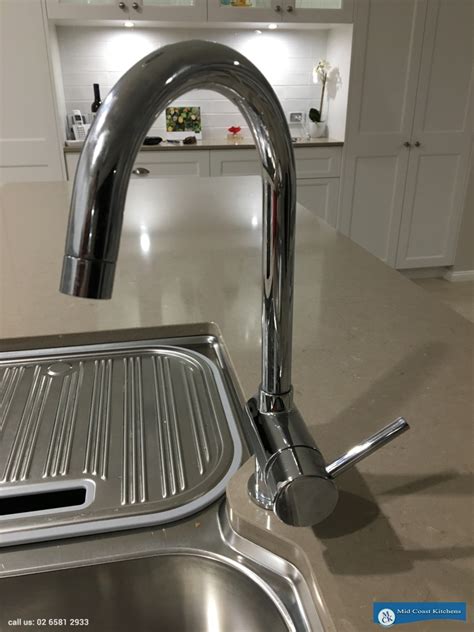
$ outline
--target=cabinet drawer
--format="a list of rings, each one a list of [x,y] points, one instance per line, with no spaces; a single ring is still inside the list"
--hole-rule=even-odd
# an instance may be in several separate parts
[[[328,178],[340,176],[342,147],[306,147],[304,148],[295,148],[296,174],[298,179]],[[211,150],[211,176],[256,175],[261,175],[261,167],[256,149],[237,149]]]
[[[209,151],[205,150],[180,150],[166,149],[162,151],[152,152],[139,152],[132,171],[132,178],[149,177],[169,177],[192,176],[209,176]],[[139,175],[134,173],[136,169],[149,171]]]
[[[140,175],[132,174],[132,178],[147,177],[212,176],[240,176],[261,175],[261,166],[256,149],[245,149],[234,148],[219,150],[200,150],[166,149],[154,152],[148,151],[139,153],[133,169],[147,170]],[[341,162],[342,147],[311,147],[307,148],[295,148],[296,172],[298,180],[306,179],[339,177]],[[68,179],[73,179],[80,153],[66,153],[66,160]]]
[[[342,147],[296,147],[295,151],[296,171],[298,179],[321,178],[339,177],[341,168]]]
[[[210,170],[211,176],[239,176],[260,175],[262,170],[260,161],[256,149],[236,149],[211,150],[210,154]]]
[[[147,177],[159,178],[163,177],[198,176],[209,176],[209,150],[174,150],[170,149],[156,152],[139,152],[132,171],[131,178],[135,179]],[[73,180],[79,159],[80,153],[65,153],[68,178],[68,180]]]

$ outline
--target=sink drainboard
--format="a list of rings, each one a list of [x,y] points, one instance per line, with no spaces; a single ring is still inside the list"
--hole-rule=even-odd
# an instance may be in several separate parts
[[[0,546],[172,522],[197,512],[223,494],[228,481],[242,462],[243,447],[239,431],[238,412],[222,373],[215,337],[194,336],[180,339],[105,344],[0,354]]]

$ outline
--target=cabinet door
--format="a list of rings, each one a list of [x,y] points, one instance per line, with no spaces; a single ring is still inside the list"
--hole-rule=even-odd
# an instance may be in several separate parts
[[[349,23],[353,21],[354,7],[354,0],[290,0],[281,2],[283,22],[291,22],[338,23]]]
[[[64,19],[125,19],[123,20],[131,19],[132,7],[132,0],[124,0],[124,2],[116,0],[46,0],[47,14],[49,19],[59,20]]]
[[[0,95],[0,183],[25,181],[60,180],[64,178],[59,136],[56,117],[56,108],[50,64],[46,31],[40,2],[36,0],[0,0],[0,74],[1,80]]]
[[[136,0],[129,2],[131,8],[130,13],[130,19],[138,21],[143,20],[170,21],[178,21],[182,20],[191,21],[206,21],[207,17],[207,0]]]
[[[321,178],[311,180],[298,180],[297,185],[297,202],[314,213],[333,227],[336,227],[339,190],[339,178],[331,178],[327,179]]]
[[[422,42],[427,5],[426,0],[358,0],[355,9],[354,41],[343,176],[341,192],[341,212],[338,228],[366,249],[391,265],[395,264],[407,169],[410,152],[404,145],[411,137]]]
[[[164,178],[190,176],[200,176],[205,177],[210,175],[209,170],[209,150],[182,150],[166,149],[157,151],[140,151],[137,156],[131,175],[132,179]],[[68,179],[73,181],[80,155],[78,152],[69,152],[65,154]]]
[[[210,150],[210,176],[238,176],[261,175],[262,171],[261,164],[256,149],[237,149]]]
[[[342,148],[338,147],[294,147],[297,179],[331,178],[340,176],[340,172]],[[262,170],[256,149],[236,149],[211,150],[211,176],[246,175],[261,175]]]
[[[209,150],[201,150],[165,149],[157,151],[143,151],[139,152],[132,173],[132,178],[155,177],[167,177],[200,176],[205,177],[210,175],[209,168]]]
[[[281,0],[208,0],[208,22],[281,22],[283,13]]]
[[[461,217],[468,172],[472,114],[473,5],[472,0],[431,0],[428,9],[410,155],[397,258],[397,268],[452,265],[454,261],[456,240]]]
[[[310,179],[320,177],[324,178],[337,177],[340,175],[342,151],[342,147],[322,147],[295,147],[294,151],[297,177],[299,179]]]

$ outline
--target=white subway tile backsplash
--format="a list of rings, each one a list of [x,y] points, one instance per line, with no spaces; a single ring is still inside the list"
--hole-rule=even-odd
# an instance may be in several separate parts
[[[320,87],[315,85],[305,86],[291,85],[293,86],[285,88],[285,98],[290,99],[313,99],[320,96]]]
[[[89,85],[90,77],[90,72],[74,72],[68,73],[63,71],[63,83],[65,87],[74,86],[84,86]],[[97,82],[101,84],[108,84],[112,85],[119,79],[114,79],[115,73],[109,72],[95,72],[94,74]]]
[[[236,49],[254,62],[272,84],[285,112],[302,111],[306,114],[310,107],[319,105],[320,87],[312,83],[312,69],[319,59],[324,58],[327,45],[327,30],[314,30],[264,32],[259,35],[254,30],[172,29],[126,29],[103,27],[74,27],[62,26],[57,28],[67,111],[79,108],[83,114],[89,113],[93,98],[92,83],[99,83],[103,99],[122,74],[145,55],[159,47],[183,40],[196,38],[220,42]],[[201,106],[204,138],[224,138],[230,125],[240,125],[247,138],[250,133],[241,114],[236,107],[221,95],[209,90],[195,90],[179,98],[175,104]],[[159,116],[149,133],[165,135],[164,116]]]
[[[310,107],[314,107],[320,105],[316,101],[316,99],[312,100],[310,99],[304,100],[290,99],[286,99],[283,104],[285,112],[303,111],[304,112],[308,111]]]
[[[108,58],[105,56],[77,56],[63,55],[61,58],[61,65],[64,73],[71,73],[79,69],[83,72],[91,74],[96,72],[115,71],[122,74],[134,64],[134,60],[127,61],[126,59],[114,57]]]
[[[273,86],[284,86],[305,85],[305,84],[309,85],[312,80],[311,73],[299,73],[291,71],[282,71],[275,69],[267,78]]]
[[[237,125],[241,126],[245,124],[245,120],[241,114],[238,112],[235,114],[209,114],[205,113],[201,115],[203,127],[207,128],[207,127],[211,128],[218,127],[226,128]]]
[[[212,114],[222,113],[229,114],[237,114],[239,111],[237,107],[232,104],[229,100],[210,100],[208,103],[204,104],[203,110],[208,112]]]

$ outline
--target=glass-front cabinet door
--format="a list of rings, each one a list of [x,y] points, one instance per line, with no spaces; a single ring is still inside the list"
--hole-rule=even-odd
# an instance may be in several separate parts
[[[81,19],[147,21],[220,22],[246,22],[291,23],[297,22],[332,23],[352,22],[353,18],[354,0],[46,0],[49,19]]]
[[[206,21],[207,15],[207,0],[201,0],[61,0],[47,0],[48,18],[53,19],[89,19],[137,21]]]
[[[354,0],[290,0],[287,2],[282,2],[283,22],[302,22],[341,23],[353,21],[354,5]]]
[[[282,2],[279,0],[208,0],[208,22],[282,22]]]
[[[130,19],[143,20],[174,21],[206,21],[207,17],[207,0],[138,0],[132,3],[132,14]]]
[[[275,22],[313,22],[332,23],[353,22],[353,0],[208,0],[208,20],[220,22],[256,22],[260,21]]]
[[[128,19],[127,3],[116,0],[46,0],[48,18],[53,19]]]

